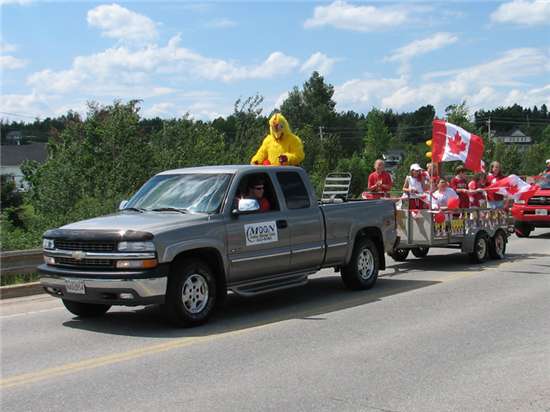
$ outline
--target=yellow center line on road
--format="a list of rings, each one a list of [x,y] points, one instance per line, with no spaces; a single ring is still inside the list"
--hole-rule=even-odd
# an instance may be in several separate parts
[[[126,361],[185,347],[195,344],[212,341],[223,337],[234,336],[268,327],[289,320],[289,316],[284,316],[278,319],[271,319],[261,324],[237,330],[219,333],[207,336],[193,336],[172,340],[164,343],[148,346],[119,353],[97,357],[37,371],[13,376],[0,380],[0,390],[32,383],[47,379],[81,371],[119,363]],[[483,272],[479,271],[467,271],[469,272],[452,273],[443,277],[425,279],[429,281],[433,281],[442,283],[466,278]],[[339,303],[324,304],[318,310],[328,313],[339,310],[344,309]],[[377,300],[383,297],[378,295],[374,289],[371,299],[356,298],[357,304],[366,304]],[[411,290],[406,287],[394,289],[392,295]],[[492,268],[498,270],[502,264],[512,264],[516,262],[504,262]],[[395,276],[382,275],[383,278],[390,279]],[[299,313],[294,315],[297,320],[301,317]]]
[[[237,335],[250,331],[257,330],[274,324],[270,324],[260,325],[241,330],[220,333],[208,336],[196,337],[186,337],[159,344],[144,347],[119,353],[97,357],[81,361],[66,364],[58,367],[54,367],[14,376],[0,380],[0,390],[31,383],[80,371],[118,363],[180,348],[203,342],[211,341],[223,337]]]

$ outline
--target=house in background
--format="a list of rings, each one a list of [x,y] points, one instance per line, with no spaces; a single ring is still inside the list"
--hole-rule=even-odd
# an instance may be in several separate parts
[[[532,144],[532,138],[521,131],[517,126],[507,133],[501,133],[493,135],[493,141],[502,143],[505,145],[515,145],[520,152],[526,151]]]
[[[382,158],[383,158],[386,170],[393,175],[395,171],[402,163],[405,157],[405,151],[400,149],[392,149],[394,150],[389,150],[382,154]]]
[[[28,186],[21,171],[21,166],[24,161],[29,160],[33,160],[42,163],[46,161],[47,157],[47,150],[46,143],[41,143],[21,144],[19,143],[4,145],[0,146],[1,155],[0,172],[1,175],[11,175],[16,184],[17,190],[26,190]]]

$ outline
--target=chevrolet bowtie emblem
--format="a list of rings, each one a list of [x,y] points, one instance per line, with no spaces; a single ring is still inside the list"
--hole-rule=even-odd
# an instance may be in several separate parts
[[[76,260],[81,260],[85,258],[86,256],[86,252],[80,251],[73,251],[71,256]]]

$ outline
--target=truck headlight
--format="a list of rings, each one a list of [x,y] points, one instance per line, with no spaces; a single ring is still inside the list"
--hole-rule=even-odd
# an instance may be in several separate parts
[[[51,239],[44,238],[43,241],[43,249],[55,249],[55,246],[54,241],[55,240]]]
[[[156,251],[154,243],[150,241],[122,241],[124,242],[119,242],[118,247],[118,251],[125,252],[152,252]]]

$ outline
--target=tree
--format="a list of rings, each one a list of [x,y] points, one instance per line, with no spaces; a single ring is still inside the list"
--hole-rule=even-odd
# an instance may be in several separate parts
[[[376,158],[381,157],[383,153],[387,148],[392,137],[387,127],[384,122],[384,113],[377,109],[372,109],[367,116],[366,120],[367,122],[367,132],[364,141],[364,157],[372,157]]]

